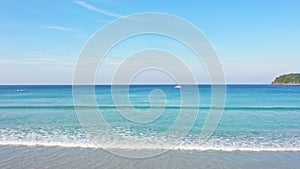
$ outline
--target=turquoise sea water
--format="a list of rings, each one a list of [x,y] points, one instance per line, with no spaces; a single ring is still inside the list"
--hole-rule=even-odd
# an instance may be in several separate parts
[[[167,131],[177,118],[180,109],[196,109],[200,106],[198,115],[193,127],[183,140],[179,140],[180,144],[176,146],[168,146],[167,148],[190,150],[209,150],[232,151],[236,150],[243,151],[300,151],[300,86],[242,85],[227,85],[226,106],[219,124],[210,139],[203,144],[199,139],[200,133],[208,113],[211,100],[211,87],[207,85],[199,85],[200,101],[199,105],[191,105],[183,108],[180,103],[180,89],[174,89],[174,85],[132,85],[129,94],[133,106],[138,110],[144,111],[152,107],[160,109],[149,103],[149,95],[155,88],[163,91],[166,97],[166,106],[160,117],[148,124],[141,124],[130,121],[119,114],[111,95],[111,86],[96,86],[95,89],[98,107],[101,111],[102,115],[114,132],[121,137],[110,136],[109,130],[105,127],[100,130],[107,134],[100,139],[101,145],[96,146],[103,148],[148,149],[161,149],[163,145],[167,145],[172,140],[178,139],[176,133],[167,137],[155,137],[161,133]],[[72,92],[72,86],[0,86],[0,145],[32,145],[74,147],[95,147],[81,126],[77,117],[73,103]],[[130,112],[130,105],[118,104],[119,108]],[[84,109],[88,112],[94,105],[85,105]],[[24,88],[27,92],[17,92],[17,88]],[[153,102],[160,102],[158,97]],[[124,137],[129,140],[119,140]],[[160,144],[153,144],[152,140]]]

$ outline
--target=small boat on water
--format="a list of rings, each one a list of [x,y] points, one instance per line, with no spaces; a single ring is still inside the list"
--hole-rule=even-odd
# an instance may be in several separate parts
[[[179,89],[182,87],[180,85],[176,85],[175,87],[174,85],[174,88]]]
[[[19,92],[25,92],[27,90],[20,88],[15,91]]]

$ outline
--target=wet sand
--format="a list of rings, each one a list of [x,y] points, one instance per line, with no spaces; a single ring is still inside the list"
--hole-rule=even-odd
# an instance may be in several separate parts
[[[84,168],[117,169],[126,168],[131,169],[140,168],[185,169],[204,168],[221,169],[219,168],[230,169],[262,169],[260,168],[269,169],[297,169],[300,165],[300,152],[244,152],[238,151],[234,152],[214,151],[169,151],[160,155],[153,157],[141,159],[135,159],[117,156],[101,149],[81,148],[48,147],[37,146],[0,146],[0,169],[21,168],[32,168],[30,169],[47,168],[64,169],[71,168],[75,169]],[[138,150],[146,153],[152,150]]]

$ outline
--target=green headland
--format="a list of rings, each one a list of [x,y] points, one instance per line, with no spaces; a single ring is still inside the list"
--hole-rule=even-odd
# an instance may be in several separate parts
[[[300,85],[300,73],[290,73],[292,74],[288,74],[282,75],[276,78],[272,83],[272,85]]]

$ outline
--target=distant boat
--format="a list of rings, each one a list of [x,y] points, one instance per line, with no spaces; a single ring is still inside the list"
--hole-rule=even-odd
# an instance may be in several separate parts
[[[181,88],[181,86],[180,85],[176,85],[176,86],[173,87],[177,89]]]
[[[26,90],[21,88],[16,90],[18,91],[16,92],[25,92]]]

